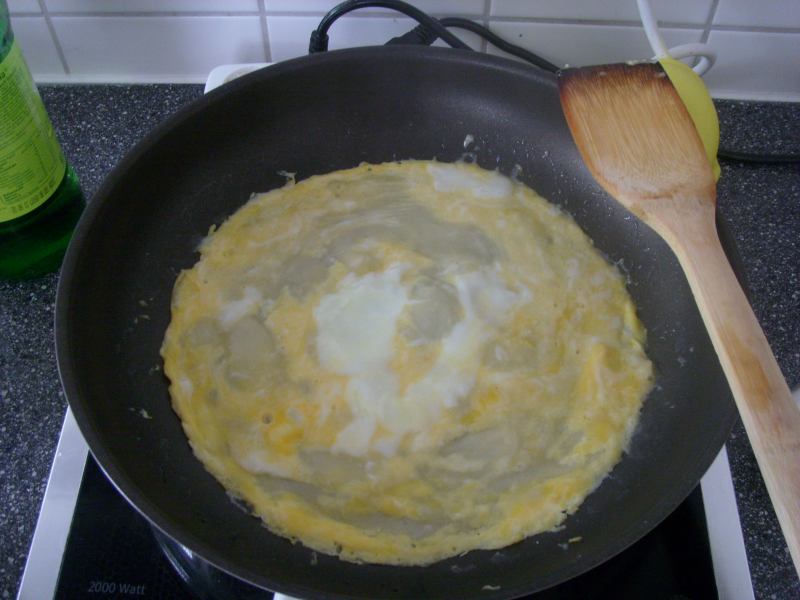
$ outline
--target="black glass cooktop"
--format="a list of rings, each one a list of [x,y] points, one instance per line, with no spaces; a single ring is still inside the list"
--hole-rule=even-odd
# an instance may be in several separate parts
[[[114,489],[90,456],[85,470],[56,589],[56,598],[167,598],[250,599],[273,598],[271,593],[254,588],[203,563],[179,546],[157,535],[145,520]],[[655,530],[621,554],[580,577],[529,597],[538,600],[599,598],[665,600],[717,598],[701,493],[699,485],[684,503]]]

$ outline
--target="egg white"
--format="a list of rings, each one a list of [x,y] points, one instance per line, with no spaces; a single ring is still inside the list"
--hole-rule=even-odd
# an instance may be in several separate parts
[[[272,531],[348,560],[395,564],[425,564],[475,548],[497,548],[560,525],[621,458],[650,385],[652,367],[643,350],[645,335],[619,273],[601,257],[573,220],[520,183],[472,165],[406,161],[361,167],[314,177],[253,198],[206,239],[197,265],[179,275],[173,295],[172,318],[161,349],[173,404],[197,457],[231,493],[245,500]]]

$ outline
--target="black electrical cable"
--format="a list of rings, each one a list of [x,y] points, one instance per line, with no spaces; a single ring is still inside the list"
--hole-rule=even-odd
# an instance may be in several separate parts
[[[539,56],[521,47],[505,41],[489,29],[475,22],[468,19],[453,17],[439,19],[440,24],[446,27],[453,27],[470,31],[480,36],[499,49],[524,60],[538,67],[551,72],[557,72],[559,67]]]
[[[558,67],[545,59],[519,46],[510,43],[504,40],[487,28],[471,20],[455,17],[439,19],[440,24],[445,27],[454,27],[470,31],[482,37],[496,47],[525,61],[550,72],[558,72]],[[391,39],[386,45],[403,44],[415,44],[430,45],[439,37],[436,33],[423,25],[419,25],[412,30],[400,36]]]
[[[335,7],[324,16],[317,29],[312,32],[309,47],[309,53],[327,52],[329,39],[327,33],[332,24],[341,16],[357,9],[375,7],[388,8],[402,13],[416,20],[420,24],[406,34],[391,39],[387,44],[416,44],[429,45],[440,38],[454,48],[472,50],[464,42],[447,30],[447,26],[470,31],[480,36],[499,49],[547,71],[554,72],[558,71],[558,67],[545,59],[521,47],[504,40],[487,28],[471,20],[454,17],[439,19],[433,18],[415,7],[400,0],[348,0]],[[800,163],[800,154],[759,154],[743,152],[720,148],[717,155],[720,159],[729,161],[768,164]]]
[[[327,33],[331,25],[340,17],[347,13],[361,8],[376,7],[388,8],[404,14],[412,18],[425,27],[435,32],[437,36],[454,48],[471,50],[467,45],[441,25],[439,21],[414,6],[400,0],[348,0],[335,7],[324,16],[316,30],[312,31],[309,47],[309,53],[314,53],[327,51],[329,39]]]
[[[779,164],[800,163],[800,154],[759,154],[733,151],[725,148],[720,148],[717,154],[718,158],[729,161],[766,164]]]

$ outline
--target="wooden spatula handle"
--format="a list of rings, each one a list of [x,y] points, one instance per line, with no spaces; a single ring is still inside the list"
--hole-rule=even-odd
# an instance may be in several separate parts
[[[659,206],[656,227],[675,252],[686,274],[695,298],[727,378],[756,457],[796,568],[800,574],[800,413],[763,332],[739,284],[721,247],[714,222],[713,203],[681,200]],[[688,218],[687,212],[694,212],[694,218]]]

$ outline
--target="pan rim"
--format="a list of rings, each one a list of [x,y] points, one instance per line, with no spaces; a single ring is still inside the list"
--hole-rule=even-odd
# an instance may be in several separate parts
[[[88,406],[80,400],[81,386],[71,357],[69,312],[78,290],[71,284],[83,258],[82,253],[93,227],[106,207],[106,199],[111,195],[121,174],[125,172],[176,126],[190,119],[207,107],[263,79],[289,74],[311,63],[343,61],[376,56],[439,60],[447,63],[462,62],[536,78],[556,90],[556,77],[526,65],[500,57],[465,51],[441,48],[389,46],[347,49],[285,61],[245,76],[192,102],[152,130],[129,151],[107,176],[87,208],[78,226],[65,258],[57,288],[55,318],[55,339],[58,370],[61,383],[79,426],[100,468],[123,497],[152,524],[180,544],[186,546],[214,566],[242,580],[292,595],[319,598],[338,598],[342,596],[321,592],[318,588],[289,585],[233,564],[212,547],[185,529],[175,526],[126,473],[117,458],[103,446],[101,436],[95,430]],[[672,498],[652,505],[649,510],[654,519],[646,526],[633,526],[588,568],[592,568],[616,555],[645,535],[670,513],[664,506],[677,507],[693,489],[694,485],[685,490],[677,489]],[[736,418],[735,408],[727,414],[727,421],[716,436],[709,436],[701,462],[713,457],[724,442]],[[506,598],[528,593],[533,589],[543,589],[533,581],[531,586],[505,587],[497,592],[487,591],[482,598]],[[582,567],[568,575],[570,579],[588,569]],[[545,587],[556,584],[566,578],[560,577]]]

